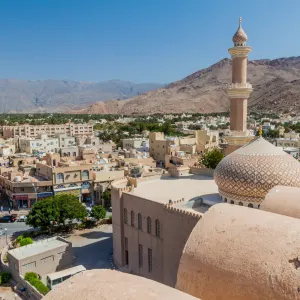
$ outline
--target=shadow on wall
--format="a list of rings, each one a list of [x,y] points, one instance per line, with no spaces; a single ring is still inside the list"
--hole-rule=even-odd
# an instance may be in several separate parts
[[[73,247],[73,254],[75,258],[73,262],[74,266],[83,265],[87,270],[92,269],[112,269],[111,259],[113,251],[112,233],[96,232],[92,233],[85,233],[80,236],[82,236],[92,240],[101,239],[101,240],[93,242],[89,244],[79,247],[77,246]]]

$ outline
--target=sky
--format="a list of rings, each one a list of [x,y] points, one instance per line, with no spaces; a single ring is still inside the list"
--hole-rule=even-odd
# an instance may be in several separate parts
[[[300,0],[230,0],[74,0],[0,0],[0,78],[9,78],[39,80],[48,79],[64,79],[90,82],[117,79],[140,83],[144,82],[167,83],[181,79],[222,59],[229,56],[228,50],[232,45],[232,37],[238,26],[239,16],[243,18],[243,27],[248,36],[248,44],[254,49],[250,54],[249,59],[275,58],[300,55]]]

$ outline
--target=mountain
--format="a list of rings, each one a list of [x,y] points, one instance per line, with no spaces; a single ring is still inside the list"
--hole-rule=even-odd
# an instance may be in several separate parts
[[[137,96],[133,98],[122,101],[109,101],[97,103],[77,111],[80,113],[111,113],[134,114],[165,113],[200,112],[204,113],[225,111],[229,110],[229,101],[226,94],[226,88],[231,81],[231,60],[226,58],[207,68],[194,73],[183,79],[170,84],[166,86]],[[300,57],[290,57],[271,60],[266,59],[249,61],[248,66],[248,80],[253,86],[253,91],[249,99],[249,111],[282,112],[286,111],[295,112],[300,112]]]
[[[60,112],[73,109],[78,109],[96,102],[111,99],[118,99],[123,100],[163,86],[162,84],[146,83],[136,84],[131,82],[116,80],[101,82],[89,83],[65,80],[28,80],[0,79],[0,112]]]

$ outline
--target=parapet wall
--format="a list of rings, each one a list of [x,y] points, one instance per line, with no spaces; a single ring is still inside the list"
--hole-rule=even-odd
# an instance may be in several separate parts
[[[199,166],[190,166],[190,173],[198,175],[208,176],[213,177],[214,171],[213,169],[203,167]]]

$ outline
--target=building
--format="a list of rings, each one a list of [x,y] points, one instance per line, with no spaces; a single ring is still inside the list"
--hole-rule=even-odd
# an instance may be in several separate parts
[[[32,244],[21,247],[16,248],[8,251],[8,262],[11,272],[14,277],[23,276],[28,272],[35,272],[41,276],[72,266],[73,262],[72,248],[72,244],[66,240],[58,236],[53,238],[46,239],[35,242]]]
[[[22,137],[19,140],[19,147],[21,152],[26,152],[24,153],[32,154],[36,152],[45,152],[43,153],[55,152],[56,150],[59,146],[59,142],[58,138],[55,138],[49,137],[45,134],[38,134],[37,138],[36,139],[32,138]]]
[[[26,172],[22,171],[18,171],[14,168],[8,168],[2,167],[0,170],[0,189],[2,193],[2,198],[7,198],[9,202],[11,207],[15,208],[29,208],[37,201],[44,198],[49,197],[53,195],[52,190],[52,181],[40,176],[36,176],[36,174],[30,174]]]
[[[122,141],[123,149],[129,150],[132,149],[136,149],[137,151],[144,152],[149,152],[149,141],[148,139],[138,138],[132,138],[130,139],[123,139]]]
[[[199,130],[195,131],[196,144],[196,148],[197,152],[203,153],[219,147],[219,135],[218,131],[204,130]]]
[[[30,125],[26,124],[22,125],[8,126],[9,125],[2,126],[3,136],[4,139],[11,138],[18,136],[20,137],[23,136],[27,138],[36,138],[40,134],[46,134],[49,136],[54,136],[57,134],[64,134],[68,136],[72,136],[93,135],[93,125],[84,123],[82,124],[66,123],[68,124],[58,124]]]
[[[176,275],[182,251],[191,231],[208,207],[220,201],[217,187],[212,177],[207,177],[199,175],[188,175],[175,178],[167,174],[140,178],[118,180],[112,183],[112,193],[113,225],[114,262],[119,267],[127,266],[129,272],[149,278],[174,287],[176,283]],[[176,238],[173,237],[176,231]]]
[[[76,146],[76,140],[74,136],[69,136],[65,134],[58,133],[54,136],[58,139],[59,147],[64,147],[62,148]]]
[[[8,144],[4,143],[6,144],[0,144],[0,156],[5,157],[7,157],[15,154],[16,150],[16,146],[13,144]]]
[[[39,176],[43,176],[49,180],[53,183],[53,191],[54,195],[59,194],[63,194],[65,193],[74,195],[84,202],[92,203],[94,195],[93,192],[92,171],[93,165],[84,161],[69,161],[67,162],[61,161],[59,154],[51,153],[46,156],[45,160],[36,164],[36,171]]]

